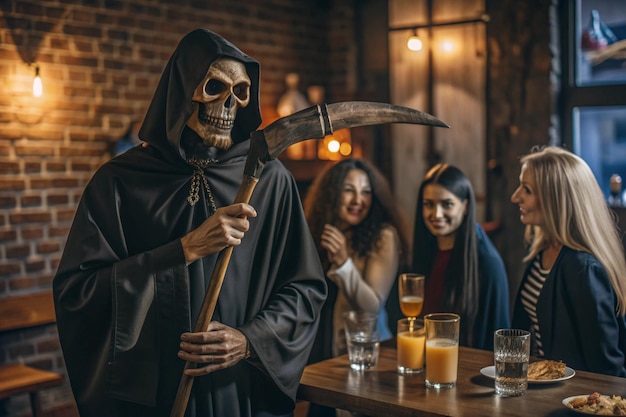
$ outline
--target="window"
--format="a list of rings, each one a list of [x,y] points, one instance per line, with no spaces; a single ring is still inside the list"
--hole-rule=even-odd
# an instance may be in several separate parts
[[[626,9],[624,0],[570,0],[563,3],[562,10],[563,79],[563,99],[562,103],[563,137],[566,145],[588,162],[608,199],[610,177],[614,174],[619,174],[626,181]]]

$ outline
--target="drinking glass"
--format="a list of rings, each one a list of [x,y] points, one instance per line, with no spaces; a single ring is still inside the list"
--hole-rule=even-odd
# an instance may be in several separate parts
[[[397,367],[398,373],[402,375],[408,374],[421,373],[424,369],[425,345],[426,335],[423,320],[418,318],[411,320],[404,318],[397,321]]]
[[[350,311],[343,314],[347,349],[351,368],[358,371],[363,371],[375,367],[378,361],[380,345],[379,335],[376,330],[377,316],[373,313],[358,311]]]
[[[460,316],[452,313],[433,313],[425,316],[424,320],[426,331],[426,366],[425,385],[429,388],[453,388],[456,384],[458,369],[458,359],[460,323]]]
[[[410,320],[414,319],[421,314],[424,300],[424,283],[425,277],[423,274],[409,273],[401,273],[399,279],[399,297],[401,312]]]
[[[494,343],[495,381],[495,393],[501,396],[507,397],[524,395],[527,389],[527,374],[529,362],[530,350],[530,332],[519,329],[499,329],[494,334]]]

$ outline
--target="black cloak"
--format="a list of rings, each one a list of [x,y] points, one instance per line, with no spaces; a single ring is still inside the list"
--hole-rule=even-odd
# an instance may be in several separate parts
[[[185,362],[177,357],[181,333],[193,329],[217,255],[211,255],[186,266],[180,238],[200,225],[211,213],[205,190],[200,186],[200,199],[193,207],[188,200],[194,168],[185,162],[185,152],[180,144],[192,108],[191,95],[213,61],[224,55],[244,62],[252,82],[250,105],[237,113],[232,149],[218,152],[204,172],[218,208],[232,203],[241,183],[250,132],[259,127],[259,64],[223,38],[207,30],[195,30],[184,37],[167,64],[139,134],[148,147],[136,147],[104,164],[92,177],[81,199],[53,285],[59,334],[70,381],[81,417],[169,416]],[[234,248],[213,319],[244,332],[257,356],[224,370],[195,378],[186,416],[251,416],[289,413],[294,407],[297,388],[317,330],[320,310],[327,292],[323,271],[304,216],[294,179],[278,160],[267,163],[250,203],[258,211],[240,246]]]

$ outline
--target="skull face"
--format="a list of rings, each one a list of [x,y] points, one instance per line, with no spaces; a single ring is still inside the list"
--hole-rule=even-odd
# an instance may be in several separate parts
[[[238,108],[244,108],[250,103],[250,89],[251,81],[242,62],[228,58],[219,58],[210,66],[204,79],[196,88],[192,97],[194,110],[186,125],[199,135],[205,145],[217,147],[223,149],[228,149],[232,144],[231,133]]]

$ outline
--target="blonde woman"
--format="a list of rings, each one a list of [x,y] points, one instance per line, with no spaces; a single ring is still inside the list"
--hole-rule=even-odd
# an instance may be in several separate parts
[[[568,151],[555,147],[546,147],[521,158],[520,184],[510,199],[519,206],[521,222],[526,225],[526,237],[529,244],[529,253],[524,259],[528,264],[518,293],[513,316],[513,327],[530,328],[533,333],[535,354],[546,359],[561,360],[574,369],[596,372],[609,375],[626,376],[626,264],[623,248],[613,216],[604,200],[603,194],[591,170],[582,159]]]

